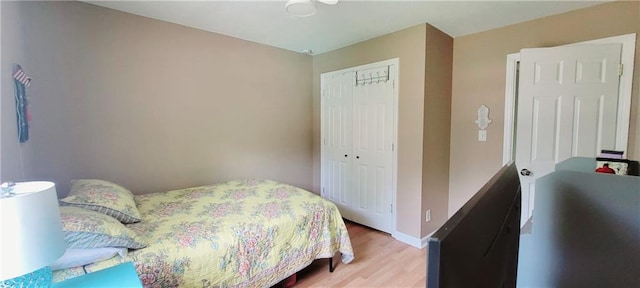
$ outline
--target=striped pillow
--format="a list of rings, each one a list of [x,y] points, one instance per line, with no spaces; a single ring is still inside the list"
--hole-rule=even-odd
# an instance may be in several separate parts
[[[67,206],[61,206],[60,210],[64,236],[69,248],[90,248],[117,247],[137,249],[146,247],[147,243],[144,239],[112,217],[98,212],[77,207]]]
[[[126,189],[116,184],[107,181],[94,179],[71,180],[72,185],[68,196],[60,200],[60,204],[64,206],[74,206],[92,210],[111,216],[126,224],[138,222],[141,217],[135,203],[133,193]]]

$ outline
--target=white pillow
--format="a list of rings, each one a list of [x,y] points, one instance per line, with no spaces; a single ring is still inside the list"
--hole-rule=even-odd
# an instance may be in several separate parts
[[[100,261],[109,259],[117,255],[124,257],[126,256],[128,250],[127,248],[105,247],[103,248],[88,248],[84,249],[68,248],[63,255],[52,264],[50,266],[52,270],[57,270],[89,264]]]

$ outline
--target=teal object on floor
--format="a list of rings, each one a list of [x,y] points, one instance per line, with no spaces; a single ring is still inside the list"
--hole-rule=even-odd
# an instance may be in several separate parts
[[[134,266],[132,262],[127,262],[115,266],[73,278],[68,279],[64,281],[53,284],[53,288],[87,287],[116,287],[137,288],[141,288],[143,287]]]
[[[30,273],[17,277],[3,281],[0,281],[0,288],[34,288],[51,287],[52,283],[52,272],[51,267],[47,266],[45,267]]]

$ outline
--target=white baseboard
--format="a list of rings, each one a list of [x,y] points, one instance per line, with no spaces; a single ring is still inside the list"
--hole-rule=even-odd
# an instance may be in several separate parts
[[[397,240],[417,248],[420,249],[424,248],[427,246],[427,242],[428,238],[434,233],[432,233],[422,238],[417,238],[401,232],[395,231],[391,236]]]

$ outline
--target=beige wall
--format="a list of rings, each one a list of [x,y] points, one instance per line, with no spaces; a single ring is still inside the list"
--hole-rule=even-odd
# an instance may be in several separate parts
[[[396,225],[397,231],[416,237],[420,236],[421,224],[421,200],[422,170],[424,86],[425,71],[424,67],[425,49],[425,25],[419,25],[367,41],[313,57],[313,160],[314,190],[319,191],[320,183],[320,74],[323,73],[399,57],[399,82],[398,151],[397,206],[396,210],[398,220]]]
[[[636,1],[617,1],[558,15],[535,20],[454,39],[452,119],[451,124],[451,146],[449,214],[453,214],[502,166],[502,153],[506,59],[507,54],[519,52],[521,48],[547,47],[638,32],[640,38],[640,3]],[[636,43],[635,72],[633,87],[629,151],[629,159],[640,159],[640,126],[639,107],[640,43],[639,38]],[[474,122],[477,117],[477,109],[483,103],[490,108],[490,119],[494,121],[488,127],[488,142],[477,142],[477,126]]]
[[[3,0],[3,15],[2,63],[20,61],[35,80],[30,88],[33,115],[30,160],[25,159],[22,164],[33,168],[27,169],[26,178],[55,180],[60,194],[66,195],[69,179],[94,177],[114,181],[138,193],[144,193],[241,178],[269,178],[312,189],[312,106],[311,89],[312,57],[301,54],[78,2],[26,2],[7,4]],[[16,157],[15,139],[15,119],[9,123],[14,114],[7,106],[12,100],[12,90],[2,86],[2,178],[12,178],[21,165]],[[4,27],[6,15],[17,21],[12,27]],[[5,41],[5,28],[12,33],[12,41]],[[4,85],[6,78],[6,64],[2,71]],[[6,153],[10,159],[5,166]],[[14,53],[3,53],[8,49]]]
[[[422,238],[437,229],[447,218],[450,125],[451,113],[451,84],[453,39],[429,24],[422,24],[324,54],[314,56],[313,63],[314,103],[314,189],[320,191],[320,75],[323,73],[399,57],[399,74],[398,157],[396,208],[396,230],[413,237]],[[426,223],[423,219],[427,209],[431,210],[432,222]]]
[[[318,191],[320,186],[320,73],[398,57],[400,61],[398,156],[397,230],[414,237],[425,236],[444,221],[443,211],[453,214],[501,165],[506,55],[528,47],[546,47],[630,33],[640,33],[639,2],[615,2],[454,39],[452,50],[447,50],[451,39],[428,24],[420,25],[334,51],[312,57],[237,39],[76,2],[2,2],[2,55],[0,161],[0,180],[50,179],[57,182],[60,194],[65,195],[71,178],[93,177],[111,180],[130,188],[137,194],[246,177],[271,178]],[[31,142],[21,145],[17,144],[12,82],[9,76],[12,63],[21,63],[35,81],[30,89],[33,117]],[[636,56],[629,152],[631,158],[640,159],[639,77],[640,57]],[[477,142],[476,110],[483,103],[491,108],[488,142]],[[453,56],[451,118],[447,120],[446,58]],[[432,209],[432,223],[423,223],[425,209]],[[446,146],[450,138],[450,154]]]
[[[421,216],[429,209],[431,213],[431,222],[422,221],[421,236],[425,236],[439,228],[448,218],[449,167],[451,108],[451,94],[453,51],[453,38],[430,25],[426,24],[426,29],[425,86],[423,144],[422,191],[423,189]]]
[[[14,95],[14,82],[12,76],[13,68],[14,64],[26,62],[25,44],[22,38],[24,28],[21,24],[21,20],[19,16],[19,6],[14,2],[2,2],[2,6],[0,18],[1,31],[0,31],[2,47],[1,51],[0,72],[1,79],[0,80],[0,127],[1,131],[0,136],[0,182],[11,181],[21,181],[25,180],[25,171],[31,170],[29,166],[32,148],[30,142],[23,144],[19,144],[17,134],[16,113]],[[27,69],[27,73],[31,72]]]

